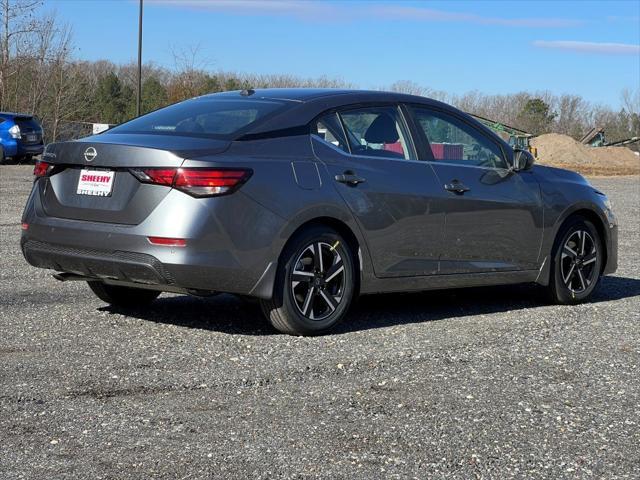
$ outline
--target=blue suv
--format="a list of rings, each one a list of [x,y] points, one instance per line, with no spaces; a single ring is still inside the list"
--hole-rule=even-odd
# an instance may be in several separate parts
[[[39,122],[32,115],[4,112],[0,112],[0,164],[6,159],[11,158],[17,161],[30,161],[33,156],[40,155],[43,151],[44,147],[43,140],[43,130]]]

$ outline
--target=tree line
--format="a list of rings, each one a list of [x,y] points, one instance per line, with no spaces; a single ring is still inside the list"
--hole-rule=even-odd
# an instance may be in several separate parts
[[[548,91],[522,92],[511,94],[489,95],[474,90],[461,95],[450,94],[424,87],[410,81],[401,81],[389,86],[390,90],[430,97],[452,104],[464,111],[490,119],[525,131],[535,135],[550,133],[564,134],[579,140],[594,127],[600,127],[604,129],[609,142],[640,136],[640,89],[623,89],[620,93],[620,109],[614,109],[606,105],[595,104],[578,95],[568,94],[557,95]]]
[[[42,12],[43,2],[39,0],[0,0],[0,110],[34,114],[42,121],[47,142],[83,136],[90,133],[86,123],[121,123],[135,116],[136,64],[119,65],[109,61],[85,61],[74,58],[75,50],[70,27],[59,22],[55,15]],[[553,132],[566,134],[578,139],[594,126],[603,127],[610,142],[640,135],[640,89],[621,91],[621,107],[617,109],[592,103],[578,95],[556,95],[545,91],[498,95],[489,95],[476,91],[460,95],[434,90],[405,79],[379,88],[430,97],[452,104],[465,111],[536,134]],[[195,96],[228,90],[273,87],[356,87],[345,80],[325,77],[307,79],[285,74],[263,75],[222,71],[212,71],[200,62],[197,48],[174,53],[173,69],[149,63],[143,65],[141,107],[143,113]]]

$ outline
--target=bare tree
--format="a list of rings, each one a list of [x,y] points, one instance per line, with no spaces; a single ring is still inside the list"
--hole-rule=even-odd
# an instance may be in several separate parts
[[[428,88],[423,87],[412,81],[408,80],[401,80],[395,82],[388,87],[388,90],[395,92],[402,93],[419,96],[428,96]]]
[[[197,45],[179,49],[175,48],[172,49],[175,73],[170,86],[169,97],[173,102],[200,95],[206,90],[207,75],[205,70],[210,61],[202,57],[202,49],[200,45]]]
[[[564,134],[577,138],[583,135],[589,127],[584,121],[585,116],[588,106],[582,97],[575,95],[568,95],[566,94],[559,97],[551,104],[556,114],[554,132]]]
[[[42,5],[42,0],[0,0],[0,50],[1,54],[0,63],[0,111],[6,108],[7,100],[6,96],[8,89],[8,81],[10,77],[15,76],[18,70],[19,62],[12,62],[13,58],[17,55],[17,46],[21,38],[33,34],[39,28],[39,22],[36,16],[37,8]]]
[[[640,87],[634,90],[628,88],[624,88],[621,93],[621,102],[623,109],[632,114],[634,113],[640,115]]]
[[[57,56],[62,49],[68,48],[69,39],[65,38],[66,34],[59,31],[56,25],[56,20],[55,15],[51,14],[43,18],[40,22],[40,28],[33,33],[34,41],[32,46],[33,52],[31,55],[31,66],[33,71],[30,77],[30,87],[28,91],[28,104],[30,112],[36,112],[41,110],[42,104],[46,96],[50,81],[50,76],[45,73],[51,60]]]
[[[382,89],[385,90],[412,95],[421,96],[443,101],[447,98],[446,92],[441,91],[417,84],[418,83],[408,80],[399,80]]]
[[[71,49],[72,35],[68,26],[58,30],[58,42],[52,56],[49,67],[51,80],[50,91],[51,115],[50,121],[51,129],[51,137],[54,142],[59,135],[61,122],[71,120],[87,107],[89,91],[84,78],[80,73],[79,65],[69,61]]]

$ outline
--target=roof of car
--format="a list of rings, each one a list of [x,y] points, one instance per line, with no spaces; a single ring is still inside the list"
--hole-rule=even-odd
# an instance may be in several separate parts
[[[242,91],[237,90],[206,95],[198,98],[205,99],[225,98],[223,99],[269,100],[285,102],[290,104],[290,108],[261,122],[243,138],[259,135],[266,132],[281,131],[306,125],[315,117],[332,109],[350,106],[358,106],[370,104],[392,104],[396,103],[423,104],[438,106],[448,109],[452,108],[435,100],[424,97],[405,94],[397,92],[390,92],[370,90],[315,88],[269,88],[267,89],[254,89]]]
[[[398,103],[426,105],[455,114],[473,124],[479,129],[490,135],[496,137],[498,141],[508,146],[505,142],[490,131],[487,127],[463,112],[452,106],[430,98],[402,93],[372,90],[317,88],[269,88],[265,89],[238,90],[207,95],[203,98],[237,98],[286,101],[292,104],[288,109],[267,119],[248,132],[242,135],[242,139],[255,139],[264,138],[285,132],[303,131],[302,127],[309,124],[314,118],[338,108],[351,107],[357,108],[369,104],[393,104]]]
[[[0,116],[11,117],[21,117],[32,118],[33,116],[34,115],[24,113],[8,112],[0,112]]]
[[[210,97],[246,97],[256,99],[286,100],[300,102],[305,102],[321,98],[351,96],[363,97],[365,96],[375,100],[383,101],[388,100],[397,100],[402,97],[407,99],[411,98],[424,100],[424,97],[417,97],[401,93],[372,90],[346,89],[332,88],[265,88],[263,89],[237,90],[216,93],[202,96],[205,98]]]

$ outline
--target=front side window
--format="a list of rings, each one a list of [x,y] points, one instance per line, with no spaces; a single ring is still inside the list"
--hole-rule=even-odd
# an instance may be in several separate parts
[[[357,155],[384,157],[400,159],[412,159],[412,155],[407,141],[409,137],[402,123],[398,108],[389,106],[371,107],[345,111],[340,114],[346,131],[352,154]]]
[[[134,119],[110,130],[109,134],[116,133],[159,134],[209,137],[226,139],[245,131],[266,116],[286,107],[284,102],[277,101],[250,99],[233,100],[209,98],[201,98],[183,102],[166,107]]]
[[[478,166],[494,168],[508,168],[507,163],[499,146],[476,129],[462,121],[446,113],[425,108],[413,107],[412,111],[418,125],[423,131],[429,143],[432,155],[434,160],[473,166]]]

